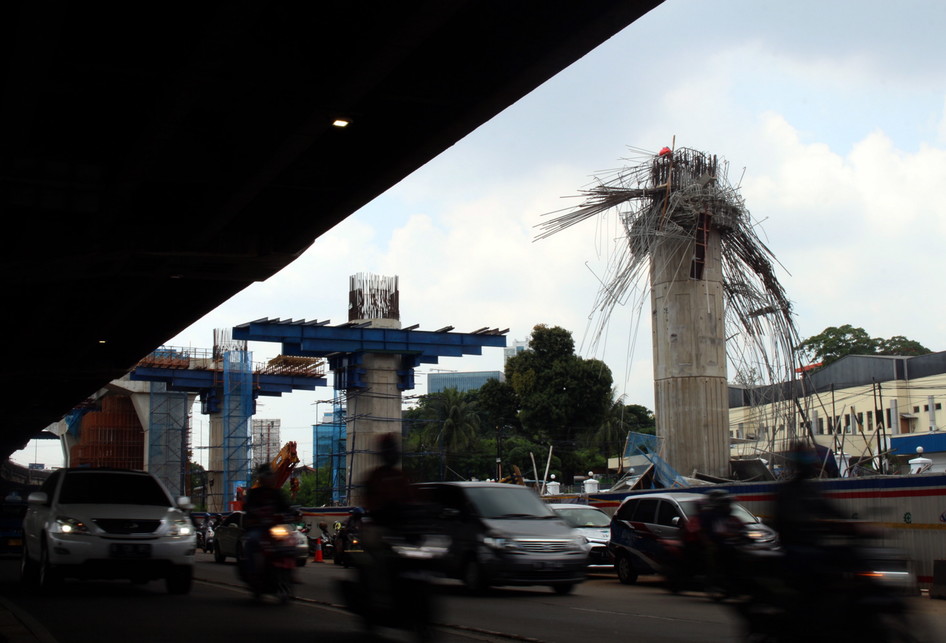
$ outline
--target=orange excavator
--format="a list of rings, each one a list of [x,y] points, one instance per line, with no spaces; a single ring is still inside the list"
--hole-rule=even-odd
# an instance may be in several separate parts
[[[290,477],[293,469],[300,461],[297,452],[297,446],[295,441],[291,441],[286,443],[272,460],[270,465],[276,477],[277,486],[281,488]],[[243,504],[244,488],[237,488],[237,501],[232,503],[234,510],[242,510]],[[294,501],[298,488],[298,481],[293,478],[290,490],[290,495]],[[252,485],[252,488],[258,487],[260,483],[258,477]]]
[[[272,460],[270,466],[276,477],[276,483],[278,487],[282,487],[290,477],[293,469],[300,461],[297,452],[297,444],[294,440],[286,443]],[[255,487],[259,486],[259,480],[257,479],[252,486]]]

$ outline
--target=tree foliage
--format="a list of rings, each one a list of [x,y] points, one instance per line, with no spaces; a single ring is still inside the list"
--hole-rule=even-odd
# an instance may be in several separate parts
[[[605,469],[608,458],[622,453],[628,431],[654,433],[654,413],[641,406],[614,399],[611,372],[602,361],[575,356],[572,334],[563,328],[538,325],[533,330],[529,348],[506,361],[505,381],[489,380],[476,391],[462,392],[451,389],[418,397],[417,405],[405,412],[404,469],[415,480],[494,478],[500,475],[497,459],[501,460],[503,477],[510,475],[515,464],[526,478],[543,478],[547,469],[567,485],[575,473]]]
[[[293,503],[305,507],[316,507],[328,505],[331,501],[331,464],[328,463],[317,469],[304,471],[298,474],[299,485]],[[287,486],[286,491],[290,492]]]
[[[829,327],[817,335],[807,338],[799,344],[798,349],[809,357],[810,361],[827,365],[847,355],[920,355],[932,352],[919,343],[902,336],[895,336],[888,339],[873,338],[862,328],[856,328],[849,324],[838,327]]]
[[[574,354],[574,342],[569,331],[561,328],[536,325],[533,330],[528,349],[507,360],[505,372],[508,381],[519,400],[519,419],[524,435],[532,439],[550,444],[558,451],[562,462],[562,474],[567,480],[582,465],[575,459],[580,437],[599,428],[607,415],[612,403],[612,377],[609,367],[599,360],[582,358]]]

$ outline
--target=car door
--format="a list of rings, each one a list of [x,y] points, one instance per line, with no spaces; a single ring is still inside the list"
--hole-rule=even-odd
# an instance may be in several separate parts
[[[63,475],[63,471],[56,471],[48,477],[39,490],[46,495],[46,501],[42,503],[29,503],[23,523],[24,533],[24,543],[31,558],[39,560],[41,548],[41,537],[52,507],[59,481]]]
[[[419,495],[421,501],[433,505],[437,514],[436,522],[439,530],[449,538],[450,546],[444,561],[444,566],[448,575],[458,575],[464,561],[471,552],[475,552],[477,540],[477,531],[470,526],[472,518],[461,488],[452,485],[431,484],[419,486]]]
[[[244,531],[243,524],[243,513],[233,513],[226,517],[221,525],[215,533],[215,538],[219,544],[219,550],[225,556],[230,556],[237,557],[238,551],[239,543]]]

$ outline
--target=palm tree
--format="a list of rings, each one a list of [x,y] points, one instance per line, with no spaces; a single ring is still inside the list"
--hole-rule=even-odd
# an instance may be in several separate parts
[[[620,455],[633,419],[627,412],[627,407],[624,403],[625,396],[621,395],[614,400],[597,430],[592,434],[590,446],[600,449],[603,455],[608,456]]]
[[[434,414],[432,421],[428,426],[428,443],[435,443],[442,450],[444,467],[447,454],[462,452],[471,448],[477,444],[477,436],[480,425],[480,420],[477,409],[470,397],[454,388],[450,388],[432,395],[433,399],[432,409]]]

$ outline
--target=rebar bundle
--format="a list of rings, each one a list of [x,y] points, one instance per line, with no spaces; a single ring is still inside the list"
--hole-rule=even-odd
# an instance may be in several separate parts
[[[644,163],[621,169],[605,180],[596,177],[594,186],[580,192],[584,200],[574,208],[549,214],[556,216],[536,226],[542,230],[536,237],[541,240],[583,221],[616,210],[625,237],[617,244],[614,259],[610,262],[594,305],[598,320],[593,343],[598,344],[614,309],[634,292],[649,292],[649,276],[657,244],[687,244],[698,247],[696,240],[710,227],[720,235],[727,332],[727,355],[731,366],[737,370],[737,379],[757,385],[786,381],[794,376],[793,348],[798,344],[791,303],[775,273],[775,257],[756,234],[755,227],[738,189],[728,183],[728,163],[712,155],[684,147],[649,157]]]
[[[379,319],[399,319],[399,300],[398,277],[387,277],[363,273],[359,273],[350,277],[349,306],[349,321]]]

